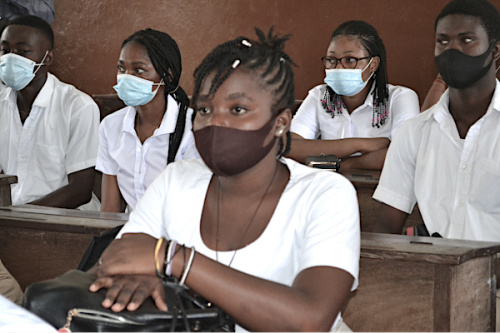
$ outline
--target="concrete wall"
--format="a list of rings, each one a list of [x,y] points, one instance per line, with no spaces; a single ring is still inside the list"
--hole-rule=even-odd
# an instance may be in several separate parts
[[[276,32],[293,34],[293,39],[286,45],[286,50],[300,67],[296,69],[296,99],[303,99],[309,89],[323,81],[324,73],[320,59],[326,52],[332,31],[342,22],[353,19],[365,20],[375,26],[387,47],[389,82],[410,87],[418,93],[421,104],[437,72],[433,57],[434,39],[434,19],[449,0],[223,0],[55,0],[56,19],[53,23],[56,38],[56,60],[51,70],[61,79],[90,94],[114,93],[112,87],[116,81],[116,65],[122,41],[135,31],[149,27],[167,32],[178,42],[183,59],[183,71],[181,84],[188,94],[192,94],[192,73],[203,57],[219,43],[243,35],[254,39],[254,25],[266,31],[274,24]],[[492,0],[495,5],[500,9],[500,0]]]

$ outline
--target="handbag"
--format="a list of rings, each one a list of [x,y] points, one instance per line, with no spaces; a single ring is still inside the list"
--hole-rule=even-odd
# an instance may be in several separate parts
[[[310,167],[324,169],[330,169],[334,171],[338,171],[340,169],[340,165],[341,159],[336,156],[337,155],[321,155],[317,156],[307,156],[306,161],[306,165]]]
[[[30,285],[26,290],[23,302],[23,307],[37,315],[58,329],[75,332],[130,332],[191,331],[234,331],[234,321],[220,309],[193,292],[185,286],[179,286],[173,278],[164,282],[165,298],[168,307],[168,311],[159,310],[150,296],[136,311],[128,311],[116,312],[102,307],[101,303],[104,299],[107,290],[101,290],[95,293],[88,291],[89,286],[96,280],[96,274],[72,270],[65,274],[50,280],[40,282]]]

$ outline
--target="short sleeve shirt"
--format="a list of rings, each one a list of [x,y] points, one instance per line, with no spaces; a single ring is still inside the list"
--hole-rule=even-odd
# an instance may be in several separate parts
[[[326,112],[321,103],[325,93],[327,86],[324,84],[315,87],[309,91],[308,95],[301,104],[292,121],[291,128],[291,132],[295,133],[306,139],[313,139],[332,140],[356,137],[363,138],[386,137],[391,139],[399,127],[407,120],[419,114],[420,111],[418,97],[414,91],[405,87],[389,85],[389,98],[388,117],[385,124],[379,128],[372,127],[373,111],[373,86],[371,91],[368,95],[364,103],[349,114],[344,107],[342,114],[337,114],[332,118],[331,114]]]
[[[464,139],[460,138],[454,121],[449,111],[449,91],[447,90],[436,105],[404,124],[390,145],[378,186],[372,198],[410,214],[417,201],[424,221],[430,233],[438,232],[441,236],[448,238],[483,241],[498,241],[500,236],[500,84],[497,79],[495,92],[485,115],[472,125]]]
[[[157,238],[164,236],[190,246],[195,246],[197,251],[212,259],[227,265],[232,261],[231,267],[254,276],[290,286],[299,272],[310,267],[319,266],[337,267],[351,274],[355,280],[351,289],[357,288],[358,280],[360,245],[360,233],[359,214],[356,193],[351,183],[340,174],[310,168],[288,159],[282,159],[290,171],[290,179],[279,201],[275,211],[267,227],[258,239],[235,253],[231,251],[217,253],[205,245],[200,232],[200,224],[206,192],[213,174],[201,160],[184,160],[169,165],[166,169],[150,186],[118,236],[127,233],[145,233]]]
[[[2,127],[0,134],[0,168],[6,174],[17,175],[18,183],[12,185],[12,201],[14,205],[24,204],[40,198],[68,184],[68,174],[95,166],[97,156],[98,142],[99,112],[98,107],[91,97],[78,90],[71,85],[59,81],[56,77],[49,73],[46,81],[35,100],[29,115],[22,125],[16,101],[16,92],[9,88],[0,89],[0,123]],[[98,202],[93,205],[98,207]]]
[[[113,113],[104,118],[99,129],[100,142],[96,168],[105,174],[117,176],[118,185],[123,196],[128,205],[128,210],[133,210],[149,185],[166,168],[169,149],[169,137],[175,130],[179,109],[177,102],[169,94],[167,108],[159,128],[142,144],[137,136],[134,126],[134,122],[136,114],[136,109],[129,106]],[[175,157],[175,161],[183,159],[200,158],[195,146],[192,130],[192,109],[188,109],[183,137],[178,151]]]

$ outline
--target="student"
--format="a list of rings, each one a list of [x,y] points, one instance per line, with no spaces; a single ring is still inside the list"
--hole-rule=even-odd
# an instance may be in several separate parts
[[[6,298],[0,295],[0,332],[45,332],[56,333],[57,331],[54,327],[49,324],[30,312]]]
[[[114,88],[127,107],[105,117],[100,126],[100,142],[96,169],[103,172],[102,187],[102,202],[101,211],[110,212],[121,212],[126,208],[120,203],[124,199],[129,211],[133,210],[149,185],[165,168],[167,164],[176,160],[191,158],[199,158],[191,129],[192,109],[188,108],[189,99],[179,83],[182,69],[180,52],[175,41],[166,33],[150,29],[137,31],[123,42],[118,64],[117,84]]]
[[[159,238],[165,237],[170,241],[160,243],[160,252],[176,244],[171,266],[165,270],[202,296],[218,305],[237,321],[238,326],[249,330],[278,331],[347,329],[339,314],[350,293],[357,285],[360,245],[359,216],[355,190],[347,180],[338,174],[312,169],[285,158],[290,140],[288,135],[294,98],[292,62],[283,49],[287,36],[273,36],[272,29],[266,37],[258,28],[259,42],[240,37],[220,45],[209,54],[195,71],[193,102],[196,115],[193,126],[196,145],[203,160],[184,160],[171,164],[150,186],[116,240],[107,249],[97,270],[99,277],[89,289],[96,291],[102,287],[110,288],[102,305],[119,312],[126,307],[133,311],[150,294],[161,309],[167,309],[162,299],[160,279],[156,276],[153,252]]]
[[[349,21],[342,24],[333,32],[326,56],[322,58],[326,73],[325,83],[311,89],[293,119],[291,130],[294,141],[289,156],[304,164],[306,157],[324,154],[334,154],[342,158],[342,168],[381,169],[384,161],[388,144],[401,124],[419,113],[419,101],[415,92],[405,87],[388,84],[385,46],[374,27],[364,21]],[[354,156],[349,158],[353,153],[362,153]]]
[[[500,58],[500,14],[494,6],[485,0],[454,0],[444,7],[435,22],[436,39],[435,46],[435,59],[438,70],[449,88],[435,105],[415,118],[408,121],[396,135],[390,147],[380,181],[373,198],[383,203],[375,232],[401,233],[406,219],[417,202],[424,222],[430,234],[437,233],[446,238],[497,242],[500,238],[500,126],[500,84],[496,77],[495,59]]]
[[[12,203],[17,205],[26,203],[67,208],[76,208],[85,204],[82,209],[100,210],[97,198],[92,195],[98,144],[99,110],[92,98],[68,84],[63,83],[47,71],[54,60],[54,36],[50,25],[42,19],[35,16],[22,16],[11,21],[1,34],[0,63],[0,78],[8,88],[4,89],[0,92],[0,123],[2,127],[0,134],[0,169],[6,174],[16,175],[19,183],[12,185]]]

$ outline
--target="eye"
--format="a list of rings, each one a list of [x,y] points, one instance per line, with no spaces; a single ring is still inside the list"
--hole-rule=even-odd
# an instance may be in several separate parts
[[[196,109],[196,113],[203,115],[211,114],[209,113],[211,112],[208,108],[204,107],[197,107]]]
[[[137,74],[141,74],[145,72],[146,71],[142,68],[136,68],[135,71]]]
[[[240,115],[245,114],[248,110],[246,108],[242,107],[235,107],[230,110],[232,114]]]
[[[124,73],[125,71],[124,67],[120,65],[117,65],[118,72],[120,73]]]
[[[336,62],[336,59],[331,57],[326,57],[325,59],[328,63],[332,64]]]
[[[436,41],[437,44],[444,45],[446,45],[450,42],[447,40],[442,38],[438,38]]]
[[[474,38],[470,37],[464,37],[463,40],[464,43],[470,43],[474,41]]]
[[[23,49],[17,51],[19,52],[16,52],[20,55],[27,55],[32,53],[31,50],[21,50]]]
[[[357,62],[357,58],[351,57],[345,57],[345,59],[346,63],[351,64],[353,64]]]

